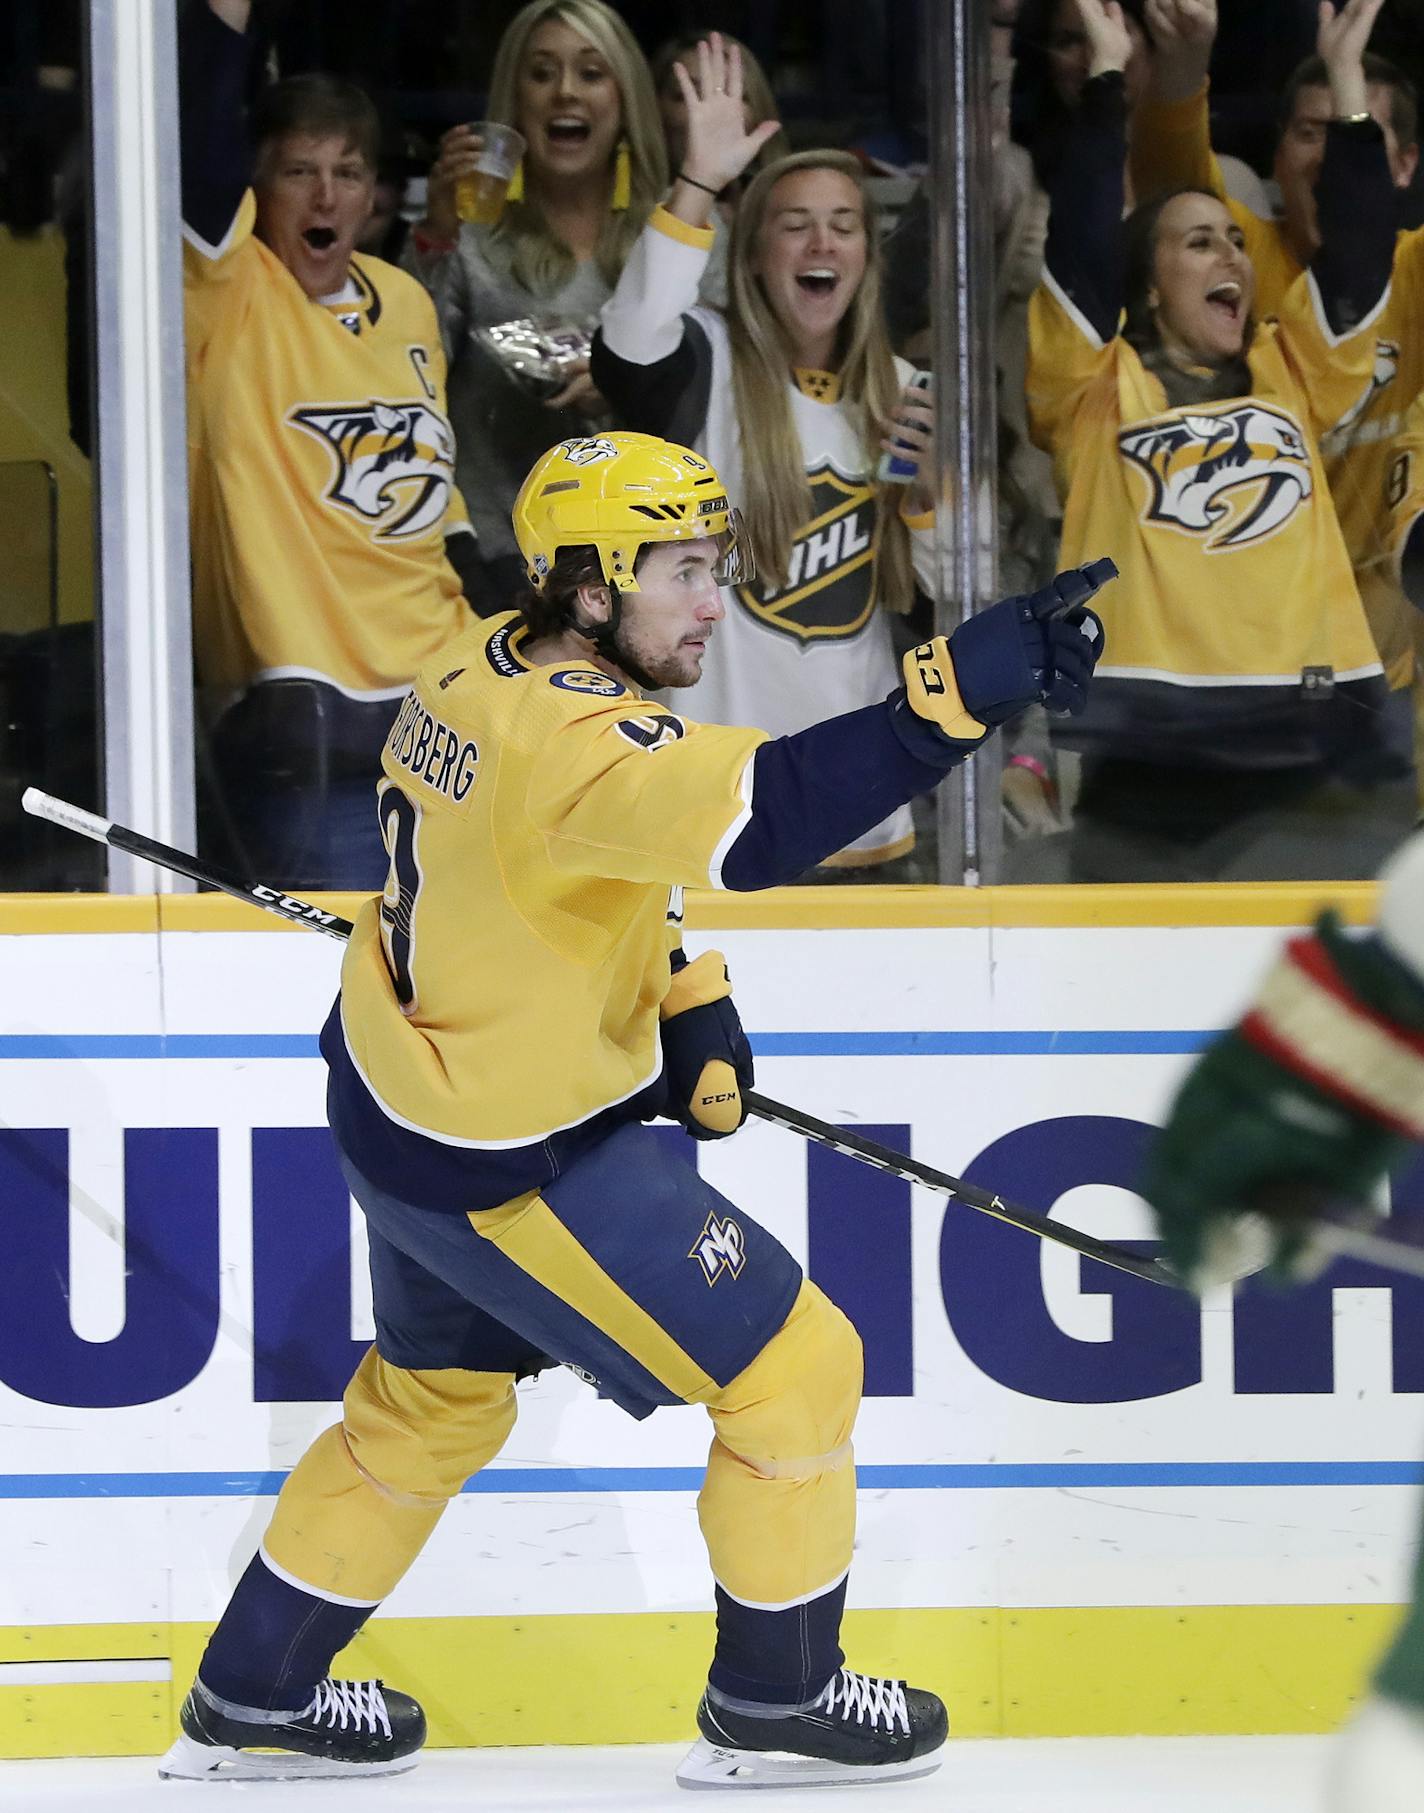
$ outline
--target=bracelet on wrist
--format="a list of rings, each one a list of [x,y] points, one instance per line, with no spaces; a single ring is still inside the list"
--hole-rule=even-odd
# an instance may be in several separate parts
[[[679,170],[677,179],[715,198],[719,195],[721,191],[691,177],[684,171]]]
[[[1026,769],[1033,774],[1047,790],[1053,790],[1052,779],[1045,765],[1035,757],[1024,753],[1009,756],[1006,766]]]

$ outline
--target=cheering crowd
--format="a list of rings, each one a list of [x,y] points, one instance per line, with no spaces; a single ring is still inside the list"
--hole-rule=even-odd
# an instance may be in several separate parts
[[[201,732],[213,755],[202,820],[208,847],[290,887],[380,887],[387,862],[368,805],[383,735],[413,672],[467,620],[517,604],[525,579],[508,516],[520,475],[554,441],[629,426],[681,439],[715,459],[748,523],[758,578],[734,589],[691,714],[781,734],[885,696],[902,653],[933,621],[936,555],[929,243],[936,198],[923,183],[893,226],[880,220],[868,158],[838,147],[790,150],[767,75],[734,39],[688,33],[646,58],[620,12],[595,0],[535,0],[509,18],[490,69],[486,115],[522,137],[523,155],[493,219],[462,218],[461,187],[478,178],[486,148],[477,124],[453,123],[402,208],[373,105],[359,86],[319,74],[267,81],[244,0],[201,0],[182,19],[181,98],[195,633]],[[1275,146],[1265,143],[1259,105],[1212,106],[1216,0],[994,0],[991,35],[1001,591],[1019,590],[1108,549],[1124,574],[1103,603],[1108,645],[1087,714],[1071,722],[1031,717],[1005,753],[1007,879],[1164,880],[1368,876],[1416,816],[1419,460],[1424,241],[1415,213],[1416,94],[1407,70],[1374,49],[1385,0],[1357,0],[1292,19],[1305,54],[1282,78]],[[808,879],[933,880],[926,828],[903,809]]]

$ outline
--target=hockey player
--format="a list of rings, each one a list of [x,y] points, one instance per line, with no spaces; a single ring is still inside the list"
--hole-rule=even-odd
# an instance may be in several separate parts
[[[1213,1046],[1192,1070],[1150,1155],[1141,1191],[1154,1206],[1172,1263],[1199,1288],[1240,1276],[1264,1236],[1280,1273],[1310,1269],[1310,1219],[1328,1206],[1367,1205],[1377,1181],[1424,1135],[1424,832],[1411,839],[1383,870],[1377,924],[1371,935],[1353,938],[1330,913],[1286,948],[1242,1022]],[[1333,1761],[1329,1813],[1415,1813],[1424,1802],[1424,1559],[1422,1555],[1407,1617],[1375,1674],[1373,1694],[1352,1723]]]
[[[331,1123],[346,1177],[368,1220],[377,1339],[345,1393],[344,1414],[302,1457],[204,1655],[164,1776],[367,1774],[407,1767],[425,1735],[420,1706],[376,1682],[331,1682],[329,1664],[404,1574],[461,1484],[499,1451],[515,1419],[515,1379],[563,1361],[636,1417],[680,1401],[704,1405],[715,1432],[698,1510],[716,1581],[717,1639],[695,1746],[679,1774],[691,1786],[915,1776],[935,1767],[947,1716],[935,1695],[846,1668],[838,1639],[856,1512],[850,1438],[862,1380],[856,1333],[783,1248],[642,1124],[665,1113],[702,1139],[734,1132],[753,1069],[718,953],[685,959],[674,928],[683,885],[755,890],[786,881],[935,783],[1029,702],[1080,710],[1101,643],[1098,619],[1055,589],[1002,602],[905,656],[903,683],[883,701],[788,737],[695,723],[642,701],[638,688],[686,688],[697,678],[724,610],[718,586],[746,578],[738,523],[715,469],[692,451],[639,434],[564,441],[537,462],[513,515],[531,586],[526,605],[458,638],[420,672],[388,738],[377,805],[391,857],[387,890],[359,914],[324,1037]]]

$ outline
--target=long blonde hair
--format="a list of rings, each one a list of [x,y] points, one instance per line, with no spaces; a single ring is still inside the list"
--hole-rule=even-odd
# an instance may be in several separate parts
[[[751,268],[773,189],[782,177],[804,170],[827,169],[849,177],[860,193],[866,232],[866,269],[839,330],[838,365],[841,398],[858,407],[860,437],[867,473],[873,473],[879,457],[879,425],[893,414],[902,390],[881,310],[881,261],[874,206],[859,162],[846,152],[813,149],[785,157],[758,172],[740,201],[732,228],[727,316],[742,459],[742,509],[756,561],[758,578],[777,590],[786,584],[795,536],[814,514],[804,457],[788,394],[788,375],[795,353]],[[877,501],[875,574],[878,599],[889,611],[906,612],[912,607],[914,583],[908,534],[899,512],[901,487],[880,486]]]
[[[594,257],[606,281],[613,286],[650,213],[667,189],[668,177],[661,121],[649,70],[639,46],[621,17],[602,0],[531,0],[513,17],[500,39],[491,76],[487,115],[492,121],[517,126],[518,78],[529,37],[546,20],[558,19],[592,43],[610,67],[619,88],[622,110],[622,135],[629,153],[630,196],[628,208],[609,212]],[[551,295],[572,277],[577,261],[568,246],[551,232],[543,212],[526,187],[524,200],[507,205],[497,225],[489,231],[491,244],[503,252],[512,275],[535,296]]]

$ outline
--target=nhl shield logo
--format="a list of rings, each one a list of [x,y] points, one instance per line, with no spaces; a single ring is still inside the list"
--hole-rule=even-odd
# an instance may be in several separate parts
[[[704,1225],[687,1257],[697,1261],[709,1286],[713,1286],[724,1272],[736,1278],[745,1264],[746,1254],[744,1237],[739,1224],[729,1217],[722,1220],[714,1211],[709,1213]]]
[[[452,430],[443,416],[424,402],[372,402],[294,409],[287,418],[290,423],[322,441],[334,459],[334,473],[325,495],[328,501],[372,524],[372,539],[382,543],[416,538],[442,522],[452,483],[455,451]]]

